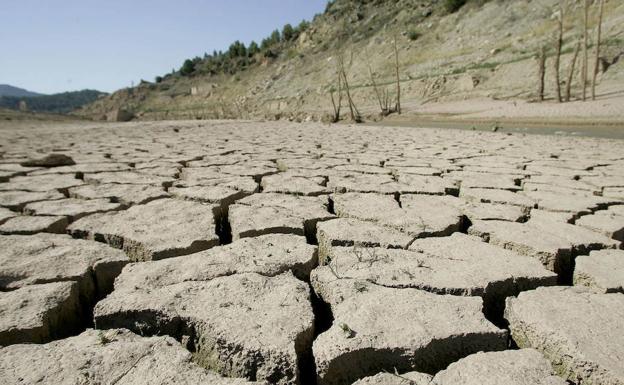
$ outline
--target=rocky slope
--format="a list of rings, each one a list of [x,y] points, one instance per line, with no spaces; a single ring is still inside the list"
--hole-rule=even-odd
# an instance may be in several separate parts
[[[396,35],[399,55],[399,71],[404,111],[415,111],[436,103],[469,99],[506,100],[530,100],[536,95],[537,65],[535,55],[543,44],[549,48],[546,79],[547,97],[554,97],[553,54],[559,0],[469,1],[456,12],[450,13],[441,2],[426,0],[363,1],[337,0],[329,4],[323,15],[317,15],[306,30],[294,42],[282,47],[277,57],[267,58],[258,53],[254,64],[234,74],[169,76],[159,83],[144,83],[134,88],[124,89],[83,109],[80,114],[99,119],[120,108],[131,111],[138,119],[220,118],[265,118],[319,119],[332,111],[329,91],[336,86],[337,58],[342,56],[348,64],[348,78],[355,103],[364,116],[372,117],[378,114],[379,108],[369,72],[369,64],[376,84],[386,89],[391,99],[395,97],[394,39]],[[624,64],[617,60],[624,50],[621,26],[624,22],[624,2],[610,1],[605,4],[602,56],[605,62],[613,63],[599,78],[598,95],[618,93],[624,83]],[[561,65],[562,81],[566,79],[574,48],[581,35],[582,8],[579,2],[573,2],[565,14],[563,54]],[[590,10],[590,42],[594,40],[598,10],[596,3]],[[579,95],[579,63],[573,82],[573,95]],[[593,49],[591,47],[589,71],[593,71]]]

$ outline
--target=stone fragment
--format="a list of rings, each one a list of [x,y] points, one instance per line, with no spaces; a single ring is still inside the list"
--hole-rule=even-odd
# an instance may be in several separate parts
[[[113,172],[91,173],[85,174],[83,179],[85,183],[94,184],[111,184],[109,183],[124,184],[151,185],[157,186],[170,187],[174,182],[176,178],[165,176],[151,175],[151,174],[134,171],[124,171],[122,172]]]
[[[599,250],[597,251],[592,251],[589,255],[585,255],[577,257],[575,262],[574,279],[574,285],[586,286],[598,292],[607,293],[613,293],[617,292],[624,293],[624,251],[620,250]]]
[[[176,199],[159,199],[143,205],[136,205],[127,210],[89,216],[76,221],[68,227],[69,232],[75,237],[92,239],[107,243],[112,247],[123,249],[130,259],[134,261],[155,260],[189,254],[210,248],[219,244],[219,239],[215,232],[215,227],[214,211],[217,206]]]
[[[513,205],[528,208],[533,208],[536,204],[534,200],[524,195],[507,190],[506,190],[475,188],[461,188],[459,196],[467,200],[485,203],[495,203]]]
[[[462,212],[451,206],[441,206],[432,211],[430,204],[432,197],[424,195],[406,195],[401,197],[403,204],[402,208],[391,195],[348,193],[346,194],[337,194],[333,197],[334,203],[334,209],[338,216],[345,218],[354,218],[394,229],[414,237],[437,236],[449,235],[460,229],[463,218]]]
[[[72,175],[66,174],[58,175],[50,174],[52,175],[28,176],[20,176],[12,178],[9,182],[0,184],[0,191],[8,191],[21,190],[35,192],[49,192],[54,190],[67,191],[68,188],[85,184],[82,180],[76,178]]]
[[[325,182],[325,177],[303,177],[281,173],[266,176],[262,178],[261,185],[263,190],[262,191],[266,193],[283,193],[308,196],[315,196],[328,193],[330,191],[324,186]]]
[[[469,356],[451,364],[448,368],[436,374],[430,385],[553,385],[568,385],[566,381],[556,375],[549,361],[544,358],[539,352],[533,349],[522,349],[520,350],[510,350],[499,352],[480,352]]]
[[[119,203],[125,206],[129,206],[137,204],[144,204],[156,199],[167,197],[170,195],[161,187],[157,186],[134,184],[123,184],[105,183],[94,185],[86,185],[75,187],[69,189],[69,196],[73,198],[84,199],[99,199],[106,198],[111,200],[112,202]]]
[[[105,331],[89,329],[80,335],[42,345],[24,344],[0,348],[0,371],[6,384],[27,384],[58,385],[87,383],[92,384],[104,384],[135,385],[143,384],[158,385],[169,385],[173,384],[186,385],[206,384],[217,385],[247,385],[258,384],[241,379],[220,377],[215,373],[202,368],[193,362],[192,355],[170,337],[141,337],[126,330],[118,329]]]
[[[249,196],[238,201],[229,207],[229,220],[232,231],[232,239],[236,240],[241,238],[250,237],[272,233],[283,233],[301,235],[306,235],[310,240],[316,236],[316,224],[320,221],[331,219],[336,217],[328,211],[329,202],[327,196],[296,196],[287,194],[263,193]]]
[[[336,277],[368,281],[385,287],[404,288],[414,288],[441,294],[482,297],[484,313],[492,321],[501,321],[505,298],[536,287],[556,285],[557,276],[543,267],[540,262],[530,257],[520,255],[483,242],[477,238],[458,233],[448,237],[421,239],[415,240],[410,246],[410,250],[388,250],[376,248],[333,247],[330,252],[328,264],[317,269],[316,276],[326,281]]]
[[[399,375],[392,373],[382,373],[361,379],[353,383],[353,385],[430,385],[432,378],[430,375],[417,372],[411,372]]]
[[[0,224],[2,224],[9,220],[10,219],[15,217],[19,214],[15,212],[5,208],[1,208],[0,206]]]
[[[546,287],[522,293],[516,298],[512,297],[508,298],[505,313],[513,339],[520,348],[533,348],[541,352],[551,363],[557,374],[573,383],[594,384],[624,384],[624,367],[621,363],[624,359],[624,333],[620,333],[623,327],[624,311],[624,297],[621,293],[607,294],[594,294],[586,288],[574,287]]]
[[[332,247],[343,246],[377,247],[399,249],[406,249],[415,238],[397,230],[370,222],[357,219],[347,218],[337,218],[337,219],[321,222],[317,224],[317,237],[319,248],[319,260],[322,265],[329,254],[330,254]]]
[[[300,382],[299,366],[302,360],[311,359],[307,355],[312,342],[314,317],[309,299],[309,288],[305,283],[297,279],[289,272],[273,277],[268,277],[253,273],[240,274],[218,277],[205,281],[187,281],[169,282],[162,286],[153,286],[151,281],[145,282],[140,286],[127,285],[123,283],[127,274],[118,280],[120,288],[96,305],[94,312],[96,328],[125,328],[145,334],[168,334],[179,340],[188,340],[196,350],[194,361],[225,376],[252,378],[269,381],[273,384],[296,384]],[[153,264],[161,264],[169,261],[160,261]]]
[[[66,216],[71,222],[86,216],[98,213],[103,213],[109,211],[119,210],[122,206],[118,203],[112,203],[107,199],[101,199],[85,200],[73,198],[68,198],[50,201],[43,201],[30,203],[25,206],[23,210],[25,214],[32,215]]]
[[[323,333],[314,341],[313,350],[319,384],[349,384],[360,378],[378,373],[384,370],[404,372],[411,371],[434,372],[463,357],[479,351],[502,350],[506,347],[507,331],[498,329],[485,319],[481,310],[482,304],[481,298],[438,295],[415,289],[400,289],[383,287],[365,281],[335,278],[325,281],[313,271],[311,280],[314,290],[331,308],[334,320],[330,329]]]
[[[128,171],[132,168],[126,164],[120,163],[83,163],[74,165],[42,169],[29,173],[29,175],[67,174],[72,174],[79,178],[83,177],[85,173],[109,172],[122,171]]]
[[[42,232],[63,234],[69,222],[66,216],[15,216],[17,217],[11,218],[4,223],[0,225],[0,234],[11,234],[30,235]]]
[[[181,257],[170,258],[165,260],[131,264],[124,269],[122,276],[117,279],[115,290],[120,291],[131,291],[141,287],[148,289],[153,288],[159,288],[187,281],[207,281],[218,277],[244,273],[256,273],[266,276],[276,276],[287,271],[292,271],[294,275],[303,280],[309,280],[310,272],[317,266],[316,247],[307,244],[305,238],[293,235],[271,234],[252,238],[245,238],[223,246]]]
[[[51,153],[40,157],[31,159],[20,163],[21,166],[28,167],[54,167],[71,165],[75,164],[74,160],[70,157],[64,154],[60,153]]]
[[[31,236],[13,235],[0,236],[0,290],[12,290],[29,285],[60,281],[77,281],[79,293],[84,303],[88,304],[105,295],[112,290],[114,280],[129,259],[121,252],[97,243],[73,239],[66,235],[40,233]]]
[[[52,190],[54,191],[40,192],[14,191],[0,191],[0,206],[15,210],[21,211],[26,204],[39,201],[47,201],[66,198],[60,192]]]
[[[575,221],[576,225],[595,231],[603,235],[621,242],[624,242],[624,215],[618,215],[615,211],[607,210],[596,211],[593,215],[587,215],[580,218]]]
[[[56,338],[62,337],[77,331],[84,320],[78,294],[76,282],[56,282],[38,285],[26,286],[13,291],[0,292],[0,347],[20,343],[44,343]],[[0,380],[7,373],[0,370]]]
[[[518,223],[502,221],[475,221],[468,230],[469,234],[479,236],[488,242],[498,246],[518,252],[519,254],[531,256],[540,260],[546,268],[559,274],[561,280],[567,282],[571,280],[573,259],[575,255],[582,254],[594,250],[604,248],[616,248],[620,243],[583,228],[570,224],[557,222],[547,219],[539,219],[533,218],[526,223]]]
[[[572,212],[576,217],[590,213],[598,209],[606,208],[610,204],[614,203],[614,199],[609,199],[602,197],[592,196],[570,195],[552,192],[536,191],[531,191],[522,193],[537,202],[537,207],[548,211],[559,212]]]

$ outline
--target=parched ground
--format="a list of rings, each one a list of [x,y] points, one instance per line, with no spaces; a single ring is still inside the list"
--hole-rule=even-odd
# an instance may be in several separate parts
[[[237,121],[183,121],[116,124],[72,123],[3,123],[0,133],[0,384],[338,384],[549,384],[624,384],[624,141],[458,130]]]

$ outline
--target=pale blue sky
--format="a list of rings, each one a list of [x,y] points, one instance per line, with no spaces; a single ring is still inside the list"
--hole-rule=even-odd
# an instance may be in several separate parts
[[[303,19],[311,20],[314,15],[323,11],[327,0],[98,0],[0,0],[0,84],[9,84],[42,93],[51,93],[89,88],[110,92],[137,82],[142,78],[151,81],[157,75],[162,75],[180,67],[184,59],[221,49],[225,50],[235,39],[248,43],[252,40],[260,40],[273,30],[287,23],[297,24]]]

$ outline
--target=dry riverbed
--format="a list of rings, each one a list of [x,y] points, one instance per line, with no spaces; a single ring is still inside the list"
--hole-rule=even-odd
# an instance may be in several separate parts
[[[624,384],[624,140],[444,129],[227,121],[140,122],[121,124],[73,122],[5,122],[0,125],[0,384],[321,384],[516,385]]]

